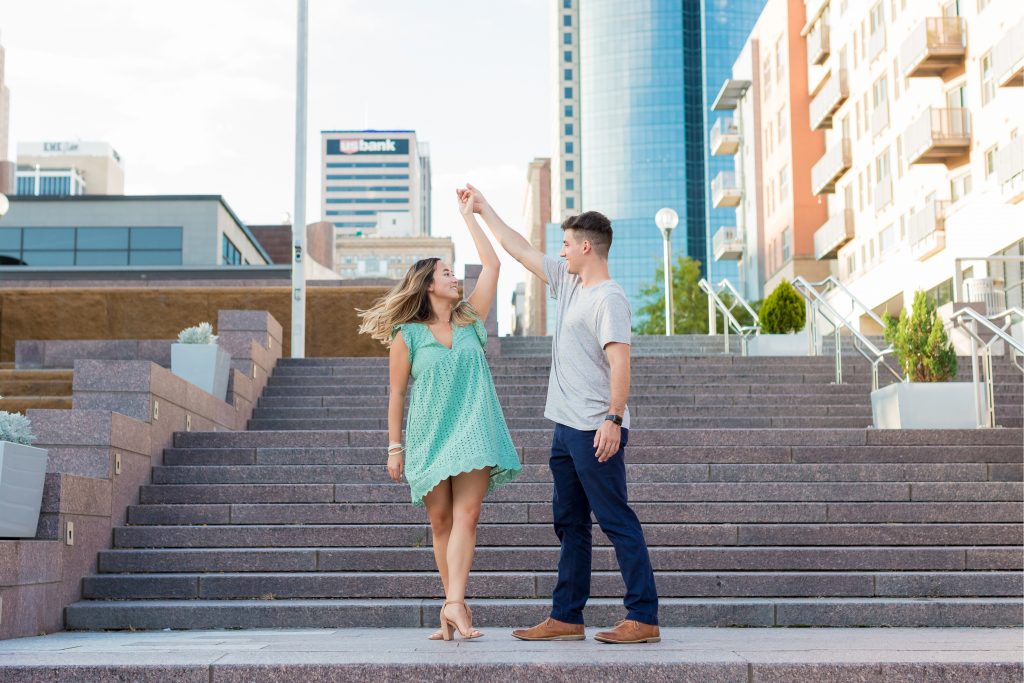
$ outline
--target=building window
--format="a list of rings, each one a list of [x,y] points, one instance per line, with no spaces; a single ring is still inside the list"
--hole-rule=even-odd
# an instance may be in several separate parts
[[[782,232],[782,260],[783,264],[789,261],[791,257],[792,239],[791,229],[788,227]]]
[[[571,45],[572,43],[572,33],[570,32],[567,32],[563,33],[563,44],[567,45]]]
[[[570,87],[565,87],[564,90],[564,98],[567,99],[572,99],[573,95],[573,89]]]
[[[567,197],[565,201],[566,207],[568,209],[574,209],[574,198],[572,197]]]
[[[879,255],[886,253],[895,246],[895,231],[894,226],[890,223],[879,235]]]
[[[779,143],[782,143],[786,135],[787,128],[786,123],[786,111],[784,107],[777,112],[777,123],[778,139]]]
[[[572,117],[573,115],[573,107],[570,103],[570,105],[565,105],[564,110],[564,115],[567,117]]]
[[[763,65],[762,84],[764,98],[767,99],[771,93],[771,64],[770,59],[766,58]]]
[[[775,58],[776,80],[781,80],[785,71],[785,58],[783,37],[779,37],[776,42],[775,47]]]
[[[563,76],[564,80],[571,81],[573,77],[573,74],[572,69],[564,69],[564,71]]]
[[[565,153],[568,154],[572,154],[573,152],[574,146],[572,141],[566,141],[565,144]]]
[[[564,135],[569,136],[573,135],[573,124],[571,123],[566,123],[564,126]]]
[[[573,160],[566,160],[565,163],[565,171],[568,172],[573,172],[574,168],[574,164]]]
[[[887,146],[883,151],[876,159],[875,166],[876,180],[879,182],[890,177],[890,158],[889,149]]]
[[[982,103],[983,106],[990,102],[996,95],[996,87],[992,64],[992,54],[990,50],[980,59]]]
[[[237,247],[226,235],[222,235],[222,265],[241,265],[242,260],[240,251]]]
[[[571,9],[572,3],[571,5],[571,0],[563,0],[563,8],[567,9]]]
[[[986,150],[984,155],[985,177],[986,179],[995,173],[995,158],[998,145],[994,145]]]
[[[971,192],[972,186],[971,173],[966,173],[955,178],[950,181],[950,191],[951,201],[954,203],[965,197]]]
[[[572,62],[572,51],[564,51],[563,56],[564,61],[567,62]]]
[[[565,14],[567,15],[563,15],[563,26],[566,27],[571,27],[572,25],[572,18],[570,14]]]
[[[784,202],[786,199],[789,191],[790,181],[790,172],[787,164],[779,171],[779,192],[780,202]]]
[[[574,191],[574,179],[568,177],[565,181],[565,187],[566,191]]]

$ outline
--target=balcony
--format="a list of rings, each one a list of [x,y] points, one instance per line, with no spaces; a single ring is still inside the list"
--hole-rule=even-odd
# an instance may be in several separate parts
[[[964,108],[928,108],[904,133],[904,142],[905,158],[908,164],[944,163],[949,167],[958,165],[966,159],[970,149],[971,139],[971,123],[970,112]]]
[[[876,137],[888,127],[889,123],[889,112],[888,101],[886,100],[876,105],[871,115],[871,124],[872,136]]]
[[[875,213],[879,213],[892,203],[893,199],[893,183],[891,177],[886,177],[879,181],[874,187],[873,192]]]
[[[946,80],[964,71],[966,45],[965,22],[961,17],[927,17],[915,27],[901,47],[900,57],[905,77],[940,77]]]
[[[808,58],[810,65],[821,65],[826,62],[830,54],[830,36],[829,25],[823,21],[818,21],[811,30],[808,35],[807,42]]]
[[[810,106],[810,123],[813,130],[832,129],[832,117],[847,99],[849,94],[846,69],[838,68],[830,76],[821,90],[812,100]]]
[[[1024,87],[1024,19],[1006,33],[1006,34],[995,46],[992,53],[993,71],[996,77],[996,83],[1001,87]]]
[[[743,242],[739,239],[736,227],[722,227],[715,234],[713,238],[713,255],[716,260],[738,260],[742,257],[744,249]]]
[[[852,165],[851,142],[849,138],[843,138],[839,143],[826,150],[825,154],[813,165],[811,173],[812,189],[815,195],[834,193],[836,184],[839,180]]]
[[[733,172],[725,171],[720,171],[712,181],[712,200],[714,208],[722,208],[735,207],[739,205],[741,200],[741,192],[736,182],[735,175]]]
[[[854,213],[852,208],[846,208],[830,216],[826,221],[814,234],[814,246],[815,256],[818,260],[833,259],[837,258],[838,250],[854,238]]]
[[[1013,204],[1024,200],[1024,137],[1019,136],[1006,145],[1001,147],[996,153],[995,164],[996,177],[1004,193],[1008,195],[1008,201]]]
[[[931,200],[921,209],[911,215],[908,228],[908,240],[912,255],[917,259],[923,261],[945,248],[945,215],[949,202],[945,201]]]
[[[718,118],[712,128],[710,134],[710,141],[711,151],[713,155],[733,155],[737,153],[740,143],[740,137],[739,130],[732,118]]]
[[[886,43],[886,32],[884,26],[880,26],[872,33],[869,40],[868,55],[868,61],[873,62],[880,53],[885,49]]]

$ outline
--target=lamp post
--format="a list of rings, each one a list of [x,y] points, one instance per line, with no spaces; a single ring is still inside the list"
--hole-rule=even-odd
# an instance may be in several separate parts
[[[308,0],[298,0],[296,79],[296,101],[294,207],[292,222],[292,283],[291,330],[291,358],[305,358],[305,306],[306,302],[305,261],[306,145],[306,130],[308,31]]]
[[[672,270],[670,237],[673,230],[678,224],[678,215],[676,211],[667,207],[659,210],[655,217],[655,222],[663,237],[664,255],[665,301],[665,312],[666,336],[672,336],[674,329],[672,285]]]

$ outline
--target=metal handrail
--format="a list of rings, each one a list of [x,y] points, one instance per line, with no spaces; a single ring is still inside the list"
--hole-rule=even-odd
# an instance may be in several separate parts
[[[747,356],[747,339],[759,332],[759,320],[757,315],[728,280],[724,279],[715,286],[711,285],[705,278],[701,278],[698,283],[699,288],[708,295],[709,335],[716,335],[716,309],[722,313],[725,322],[724,335],[724,349],[727,354],[730,350],[729,339],[729,331],[731,327],[740,337],[741,343],[741,355]],[[732,309],[738,302],[750,313],[755,324],[751,326],[742,325],[732,313]],[[726,287],[733,296],[733,303],[731,307],[721,299],[716,291],[716,287],[720,290]]]
[[[834,285],[848,295],[852,301],[867,311],[871,317],[883,325],[882,321],[837,280],[831,276],[819,282],[811,283],[800,275],[792,281],[793,286],[805,298],[811,325],[810,345],[813,349],[817,349],[818,332],[816,328],[819,314],[832,325],[835,342],[835,353],[836,383],[841,384],[843,380],[842,371],[841,331],[844,327],[853,335],[854,347],[872,366],[872,391],[879,389],[879,366],[884,366],[898,381],[907,381],[885,361],[885,356],[894,354],[894,350],[891,344],[884,349],[879,349],[841,314],[832,305],[815,287],[826,285]]]
[[[985,316],[966,306],[951,316],[950,320],[964,331],[972,341],[972,379],[974,386],[975,405],[977,424],[995,428],[995,408],[994,403],[995,387],[991,348],[996,341],[1002,341],[1011,348],[1012,363],[1024,373],[1024,366],[1018,359],[1018,355],[1024,357],[1024,344],[1005,331],[1013,324],[1015,319],[1024,321],[1024,310],[1017,307],[992,316]],[[993,335],[987,342],[979,336],[979,325]],[[979,351],[981,351],[981,368],[985,392],[983,401],[981,391],[982,387],[979,378]],[[1003,318],[1003,323],[1000,327],[995,322]]]

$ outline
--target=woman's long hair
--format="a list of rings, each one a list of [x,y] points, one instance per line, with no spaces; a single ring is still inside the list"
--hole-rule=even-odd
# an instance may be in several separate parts
[[[432,257],[417,261],[404,276],[400,283],[368,309],[364,310],[357,309],[359,317],[363,319],[359,329],[359,334],[368,334],[386,346],[390,346],[393,336],[394,326],[409,322],[429,323],[432,317],[427,288],[432,283],[436,265],[440,258]],[[464,326],[472,324],[478,317],[477,313],[467,301],[462,300],[452,310],[452,320],[455,325]]]

